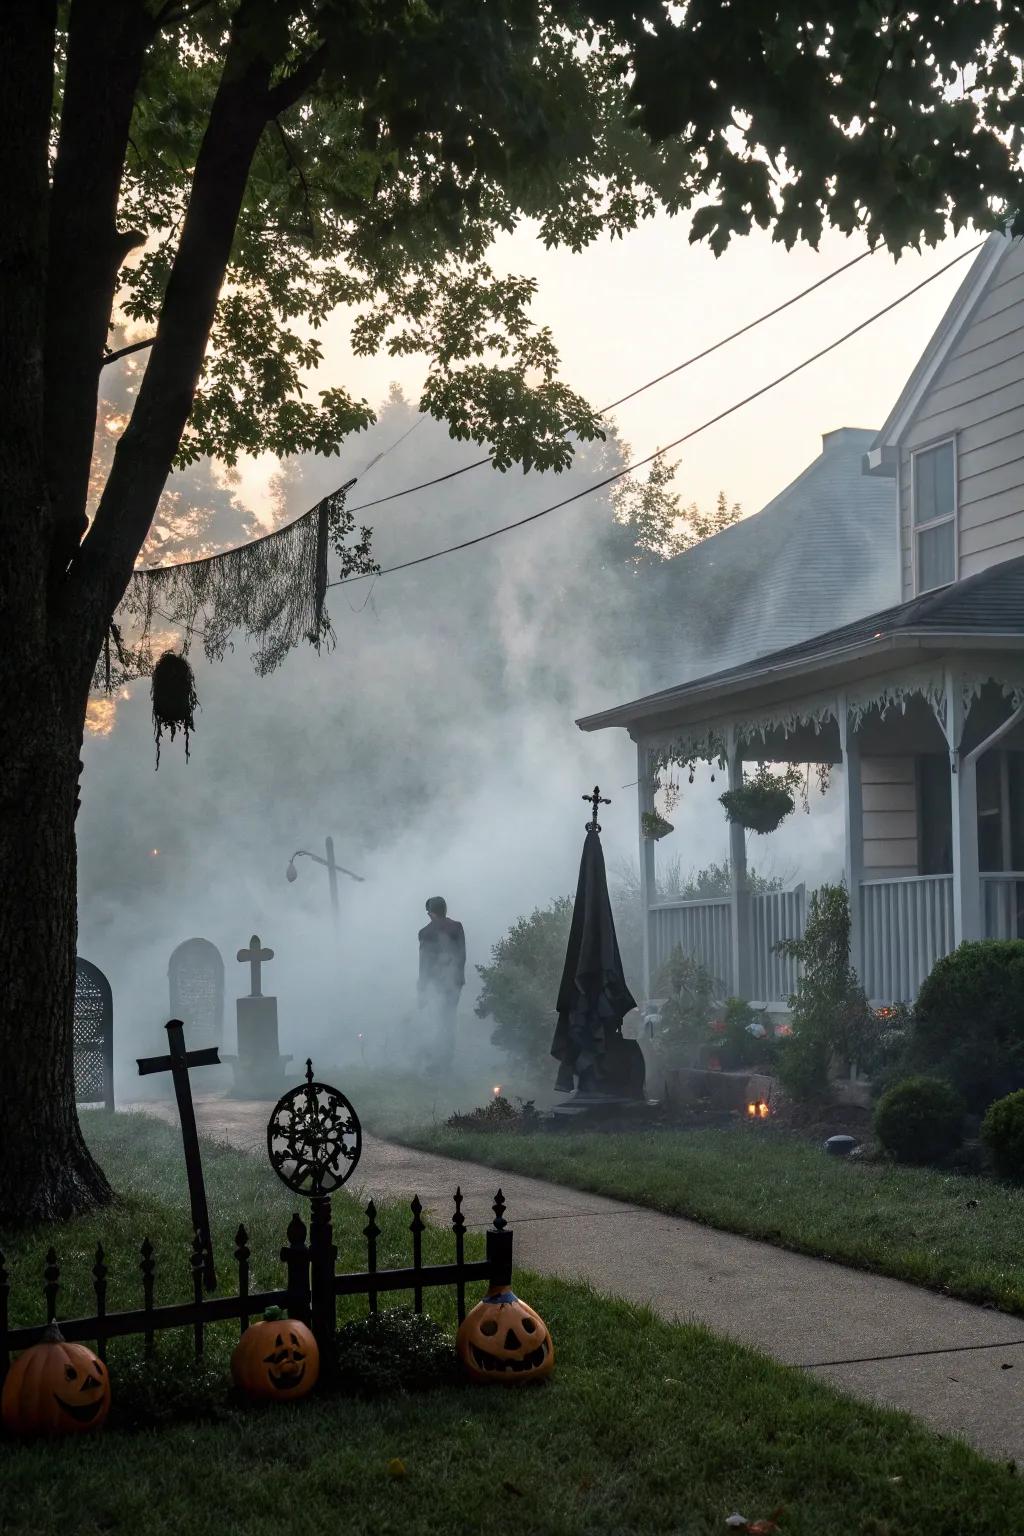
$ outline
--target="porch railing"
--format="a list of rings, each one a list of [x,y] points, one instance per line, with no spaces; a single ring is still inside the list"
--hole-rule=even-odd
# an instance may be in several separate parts
[[[1024,873],[1019,872],[982,873],[981,880],[983,931],[986,937],[992,939],[1009,939],[1024,938]]]
[[[877,1003],[911,1002],[936,961],[954,948],[953,911],[953,884],[951,875],[905,877],[861,882],[863,966],[863,985],[870,1001]]]
[[[753,896],[750,903],[752,956],[751,965],[751,990],[753,999],[762,1003],[785,1002],[795,991],[799,968],[797,960],[774,953],[774,947],[780,940],[801,938],[804,932],[806,917],[806,888],[802,885],[786,891],[761,893]]]
[[[676,946],[703,965],[722,987],[731,990],[731,910],[729,896],[692,901],[658,902],[649,910],[650,960],[651,985],[656,988],[659,973]]]

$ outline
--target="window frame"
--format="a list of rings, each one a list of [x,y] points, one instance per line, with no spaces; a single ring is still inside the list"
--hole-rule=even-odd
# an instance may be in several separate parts
[[[910,451],[910,484],[909,523],[912,540],[911,550],[914,596],[925,595],[955,583],[959,578],[959,473],[957,433],[947,434],[918,446]],[[951,513],[920,523],[916,522],[917,456],[933,452],[949,443],[952,448],[953,506]],[[953,535],[953,573],[949,581],[925,588],[920,585],[919,535],[952,523]]]

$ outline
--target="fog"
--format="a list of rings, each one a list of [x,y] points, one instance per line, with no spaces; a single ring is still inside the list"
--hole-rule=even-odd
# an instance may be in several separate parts
[[[300,1062],[412,1064],[421,1026],[416,1009],[417,937],[427,896],[441,893],[467,932],[467,984],[460,1011],[459,1053],[463,1076],[480,1083],[479,1103],[506,1069],[488,1041],[492,1024],[473,1015],[478,965],[517,918],[575,888],[587,809],[581,797],[597,782],[613,802],[601,814],[608,867],[636,860],[636,750],[623,731],[582,734],[574,717],[647,692],[654,669],[643,636],[643,579],[628,568],[608,492],[600,492],[529,526],[407,572],[340,587],[327,595],[338,643],[320,655],[303,645],[269,678],[254,675],[244,635],[222,663],[207,663],[197,639],[191,652],[201,707],[187,765],[181,740],[164,740],[156,773],[148,679],[118,696],[111,730],[87,736],[80,822],[80,952],[104,969],[113,987],[119,1102],[161,1089],[159,1080],[138,1081],[133,1057],[159,1048],[168,1013],[167,964],[175,945],[196,935],[216,943],[225,961],[225,1054],[235,1048],[234,998],[248,992],[249,971],[234,959],[254,931],[276,954],[264,971],[263,991],[278,997],[281,1049]],[[498,474],[485,468],[374,510],[374,554],[386,566],[521,518],[594,480],[621,461],[622,444],[582,446],[574,469],[563,475]],[[340,461],[301,461],[276,479],[272,515],[286,522],[354,473],[353,505],[466,464],[480,452],[427,419],[363,476],[360,470],[416,422],[411,409],[395,395]],[[252,514],[201,465],[175,478],[157,524],[173,559],[189,547],[228,546],[253,533]],[[838,873],[839,829],[834,788],[823,802],[813,789],[811,822],[800,813],[749,853],[759,871],[816,880]],[[714,786],[704,773],[671,815],[677,830],[658,850],[689,870],[726,857],[727,831]],[[339,862],[365,878],[362,884],[340,876],[340,923],[333,924],[325,869],[301,858],[294,884],[284,878],[288,860],[299,847],[322,855],[329,834]]]

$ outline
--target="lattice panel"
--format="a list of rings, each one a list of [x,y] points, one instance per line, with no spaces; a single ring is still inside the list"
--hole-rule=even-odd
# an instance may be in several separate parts
[[[76,1101],[82,1103],[106,1102],[110,1096],[107,1069],[110,1030],[112,1026],[109,991],[104,988],[99,973],[85,962],[79,961],[76,967],[76,981],[73,1029],[74,1068]]]

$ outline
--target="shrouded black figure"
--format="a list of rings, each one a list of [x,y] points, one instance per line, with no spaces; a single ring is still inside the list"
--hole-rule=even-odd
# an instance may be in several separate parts
[[[435,1042],[434,1065],[438,1071],[450,1071],[454,1058],[457,1010],[461,991],[465,983],[466,943],[462,924],[448,917],[446,901],[441,897],[430,897],[426,903],[429,922],[419,933],[419,965],[418,1000],[429,1026],[433,1026]]]
[[[643,1098],[645,1071],[642,1055],[636,1041],[622,1039],[622,1019],[637,1006],[625,979],[614,926],[595,805],[595,821],[587,827],[565,963],[557,1001],[558,1020],[550,1052],[560,1064],[555,1086],[557,1090]]]

